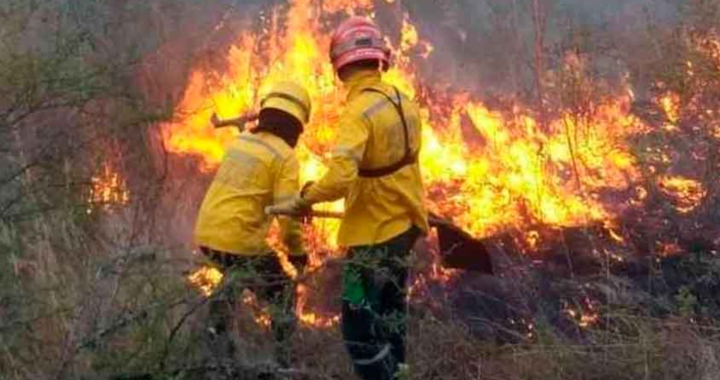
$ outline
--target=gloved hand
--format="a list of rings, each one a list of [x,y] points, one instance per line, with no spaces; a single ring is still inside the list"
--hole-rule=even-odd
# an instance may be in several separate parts
[[[311,204],[303,199],[299,196],[296,196],[291,199],[287,201],[274,205],[266,207],[265,213],[269,215],[301,216],[309,214],[311,210]]]
[[[288,259],[293,266],[294,266],[298,273],[299,274],[303,274],[308,263],[308,256],[305,254],[301,255],[294,255],[288,256]]]

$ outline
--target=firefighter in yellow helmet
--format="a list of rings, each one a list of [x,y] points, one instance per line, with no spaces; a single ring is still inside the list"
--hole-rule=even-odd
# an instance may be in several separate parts
[[[235,350],[231,333],[233,309],[242,288],[250,288],[260,299],[273,304],[272,326],[276,347],[276,360],[281,364],[287,364],[286,340],[294,329],[296,318],[294,314],[294,287],[277,256],[265,241],[273,218],[264,214],[264,208],[271,204],[284,201],[294,196],[299,190],[299,166],[294,149],[311,113],[311,100],[305,88],[295,82],[285,81],[274,84],[262,100],[258,126],[251,131],[243,132],[229,147],[201,206],[195,229],[195,239],[202,252],[220,268],[224,275],[223,292],[210,301],[210,327],[213,349],[217,355],[228,358],[232,356]],[[286,217],[279,217],[282,240],[288,249],[290,261],[300,273],[307,264],[307,257],[301,241],[301,227],[299,221]]]
[[[345,342],[356,371],[362,379],[384,380],[393,378],[400,367],[405,369],[406,282],[408,275],[406,260],[417,238],[429,230],[420,169],[417,158],[421,145],[421,124],[418,108],[414,102],[396,88],[382,81],[382,73],[390,64],[390,53],[378,28],[369,19],[354,17],[344,22],[336,31],[331,44],[331,58],[340,79],[348,90],[347,105],[339,123],[338,141],[330,160],[327,174],[317,182],[305,185],[300,196],[273,208],[276,213],[305,214],[312,204],[344,198],[346,212],[339,231],[339,244],[348,247],[348,261],[344,269],[343,286],[342,330]]]

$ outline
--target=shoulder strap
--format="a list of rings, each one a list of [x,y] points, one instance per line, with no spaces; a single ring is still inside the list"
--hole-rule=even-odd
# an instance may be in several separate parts
[[[382,91],[375,88],[367,88],[362,91],[365,92],[371,92],[380,94],[386,98],[395,108],[399,115],[403,126],[404,141],[405,147],[405,153],[402,159],[394,164],[379,168],[370,169],[359,168],[359,176],[367,178],[376,178],[386,176],[394,173],[408,165],[414,164],[417,160],[417,152],[412,152],[411,149],[409,139],[409,127],[402,106],[402,97],[396,86],[394,88],[397,98],[397,103],[388,95]]]

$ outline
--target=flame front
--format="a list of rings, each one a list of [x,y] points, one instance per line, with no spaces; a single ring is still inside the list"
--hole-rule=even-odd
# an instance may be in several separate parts
[[[559,110],[549,111],[545,120],[539,120],[532,109],[518,102],[507,110],[494,110],[464,91],[449,91],[443,82],[433,86],[420,79],[415,63],[432,56],[433,46],[423,39],[408,14],[398,17],[400,35],[389,37],[395,56],[395,66],[385,74],[385,79],[416,100],[421,108],[424,144],[420,157],[428,200],[428,209],[450,218],[478,238],[509,230],[525,230],[529,245],[537,244],[540,237],[529,225],[573,226],[609,220],[622,211],[617,202],[603,203],[603,196],[635,187],[640,174],[628,143],[629,137],[648,128],[630,113],[632,92],[624,87],[610,97],[596,99],[587,113]],[[330,39],[326,21],[337,14],[373,14],[375,1],[329,1],[291,0],[289,8],[277,7],[262,17],[262,30],[258,32],[244,31],[226,53],[227,66],[219,73],[197,68],[190,76],[184,96],[177,107],[177,120],[162,127],[167,148],[173,153],[196,156],[200,163],[199,170],[211,172],[219,165],[227,143],[237,135],[237,131],[216,131],[209,125],[210,116],[215,112],[222,118],[230,118],[256,109],[266,85],[280,79],[292,78],[307,87],[313,102],[313,115],[297,150],[303,182],[319,179],[326,171],[324,164],[336,138],[337,125],[343,106],[344,92],[327,57]],[[312,268],[319,266],[328,253],[337,254],[336,234],[338,222],[316,219],[306,235]],[[298,289],[300,319],[314,326],[330,326],[338,323],[335,316],[322,318],[305,310],[306,288]],[[680,115],[673,106],[674,97],[662,101],[671,121]],[[452,274],[435,265],[432,277],[446,281]],[[343,202],[319,206],[334,211],[343,211]],[[593,324],[595,317],[582,323]],[[574,64],[582,64],[577,57]]]
[[[626,90],[612,98],[600,99],[590,115],[577,116],[569,112],[560,112],[542,127],[530,111],[517,104],[510,113],[495,111],[464,93],[447,93],[437,88],[433,97],[419,96],[420,82],[413,61],[432,53],[432,45],[422,40],[408,16],[404,14],[395,49],[397,65],[385,75],[387,80],[418,100],[422,107],[424,145],[420,159],[428,193],[430,210],[450,217],[477,236],[485,236],[504,230],[538,223],[565,226],[578,225],[609,217],[616,213],[597,200],[604,191],[625,189],[638,174],[625,137],[643,128],[643,124],[629,113],[631,99]],[[208,121],[213,111],[223,117],[233,117],[255,108],[264,85],[281,78],[292,77],[307,86],[313,100],[314,115],[297,152],[302,165],[301,182],[318,179],[325,171],[323,163],[334,141],[344,96],[327,57],[329,34],[321,21],[334,12],[367,13],[373,11],[371,2],[327,1],[320,6],[306,0],[294,0],[288,10],[286,26],[278,25],[279,7],[265,18],[265,29],[261,33],[244,32],[227,53],[228,70],[220,74],[197,70],[192,73],[183,99],[177,108],[178,120],[163,127],[168,147],[173,152],[199,156],[203,170],[212,171],[221,159],[226,145],[238,132],[212,130]],[[337,223],[316,221],[316,232],[326,244],[322,249],[336,249],[334,239]],[[331,210],[342,211],[342,202],[327,206]]]

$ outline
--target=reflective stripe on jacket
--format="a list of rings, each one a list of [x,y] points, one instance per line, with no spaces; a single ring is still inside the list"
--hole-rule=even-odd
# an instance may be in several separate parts
[[[195,239],[197,244],[212,249],[238,255],[264,255],[272,251],[265,241],[273,218],[265,215],[264,209],[267,206],[288,200],[299,191],[299,166],[294,151],[280,138],[269,133],[262,132],[255,134],[245,132],[229,147],[200,208],[195,230]],[[287,218],[279,218],[282,239],[292,255],[303,254],[300,225],[298,221]]]
[[[386,167],[401,160],[406,153],[402,121],[396,108],[383,95],[365,90],[371,88],[379,90],[393,98],[397,98],[393,87],[382,83],[380,73],[376,71],[363,71],[354,74],[347,83],[349,88],[348,103],[340,120],[337,144],[332,153],[327,174],[317,182],[306,189],[303,197],[311,203],[325,202],[345,198],[345,217],[340,228],[338,240],[342,246],[372,245],[384,242],[406,231],[414,224],[423,231],[428,231],[427,213],[424,203],[424,192],[419,164],[408,165],[389,175],[377,178],[363,178],[358,176],[359,168],[370,169]],[[401,94],[403,110],[408,124],[410,148],[416,153],[421,147],[421,122],[418,109],[413,101]]]

